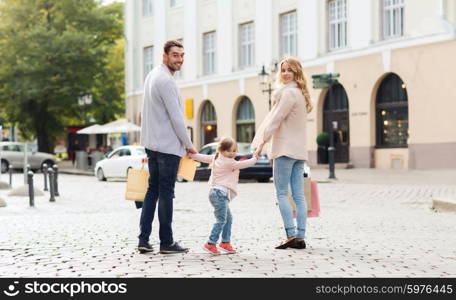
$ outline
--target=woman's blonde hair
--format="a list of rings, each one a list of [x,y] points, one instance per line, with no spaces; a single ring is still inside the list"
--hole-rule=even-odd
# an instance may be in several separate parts
[[[281,78],[281,72],[282,66],[285,62],[289,65],[291,69],[294,74],[294,79],[301,91],[304,96],[306,102],[306,106],[307,112],[311,112],[313,108],[312,101],[307,85],[307,81],[305,76],[303,70],[301,63],[295,58],[291,57],[286,57],[279,63],[279,69],[277,73],[277,81],[278,85],[283,84]]]

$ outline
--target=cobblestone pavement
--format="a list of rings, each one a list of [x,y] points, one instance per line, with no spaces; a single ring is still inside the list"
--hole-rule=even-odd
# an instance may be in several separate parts
[[[55,203],[50,203],[48,194],[35,199],[35,208],[28,208],[28,198],[6,197],[7,191],[0,191],[0,196],[6,199],[8,206],[0,209],[0,277],[311,277],[456,277],[456,213],[434,213],[430,208],[432,196],[456,197],[456,186],[451,179],[453,173],[445,173],[444,184],[438,184],[439,171],[424,177],[406,173],[400,176],[403,180],[387,179],[383,173],[375,170],[345,170],[337,173],[339,181],[319,184],[322,217],[308,219],[306,239],[309,248],[302,250],[274,250],[284,237],[281,218],[275,202],[273,183],[240,183],[239,195],[231,205],[234,218],[232,241],[240,253],[230,255],[210,256],[200,248],[206,240],[213,221],[212,211],[207,198],[207,182],[177,183],[174,219],[175,239],[191,249],[188,254],[165,255],[158,254],[158,219],[154,220],[151,242],[157,251],[143,256],[135,251],[140,210],[135,210],[133,202],[124,200],[125,181],[98,182],[94,177],[67,175],[61,175],[59,189],[61,195]],[[316,170],[312,176],[322,179],[327,175],[327,170]],[[43,178],[39,174],[35,180],[41,188]],[[23,178],[16,173],[14,180],[18,184]]]

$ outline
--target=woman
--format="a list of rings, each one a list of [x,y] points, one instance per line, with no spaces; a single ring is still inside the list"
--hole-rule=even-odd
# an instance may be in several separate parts
[[[275,189],[280,211],[284,224],[287,239],[275,249],[297,248],[302,249],[307,248],[304,239],[306,226],[307,210],[303,188],[303,172],[304,164],[308,157],[306,143],[306,132],[307,114],[313,109],[311,99],[300,62],[296,58],[288,57],[281,62],[278,74],[277,83],[280,87],[273,95],[273,107],[260,126],[251,146],[258,146],[256,153],[260,153],[264,145],[271,140],[271,147],[268,154],[273,161],[273,172]],[[292,197],[296,205],[296,217],[297,227],[294,223],[292,209],[288,201],[288,185],[291,185]]]

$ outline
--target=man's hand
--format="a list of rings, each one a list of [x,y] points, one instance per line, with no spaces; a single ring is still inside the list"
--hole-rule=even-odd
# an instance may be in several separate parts
[[[187,150],[187,155],[192,154],[197,154],[198,153],[194,147],[190,148],[185,150]]]

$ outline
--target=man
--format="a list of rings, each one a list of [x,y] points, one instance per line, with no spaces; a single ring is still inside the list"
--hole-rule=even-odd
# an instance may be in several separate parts
[[[173,76],[175,72],[180,70],[184,60],[184,47],[177,41],[168,41],[164,46],[163,63],[152,70],[146,77],[144,87],[144,100],[141,130],[141,143],[146,149],[150,176],[149,185],[142,208],[140,223],[140,230],[138,250],[142,253],[150,252],[154,250],[149,243],[149,239],[156,206],[158,198],[158,207],[160,247],[160,253],[166,254],[187,252],[188,248],[181,247],[173,240],[172,223],[174,190],[180,158],[188,153],[197,153],[187,133],[184,117],[183,101]]]

